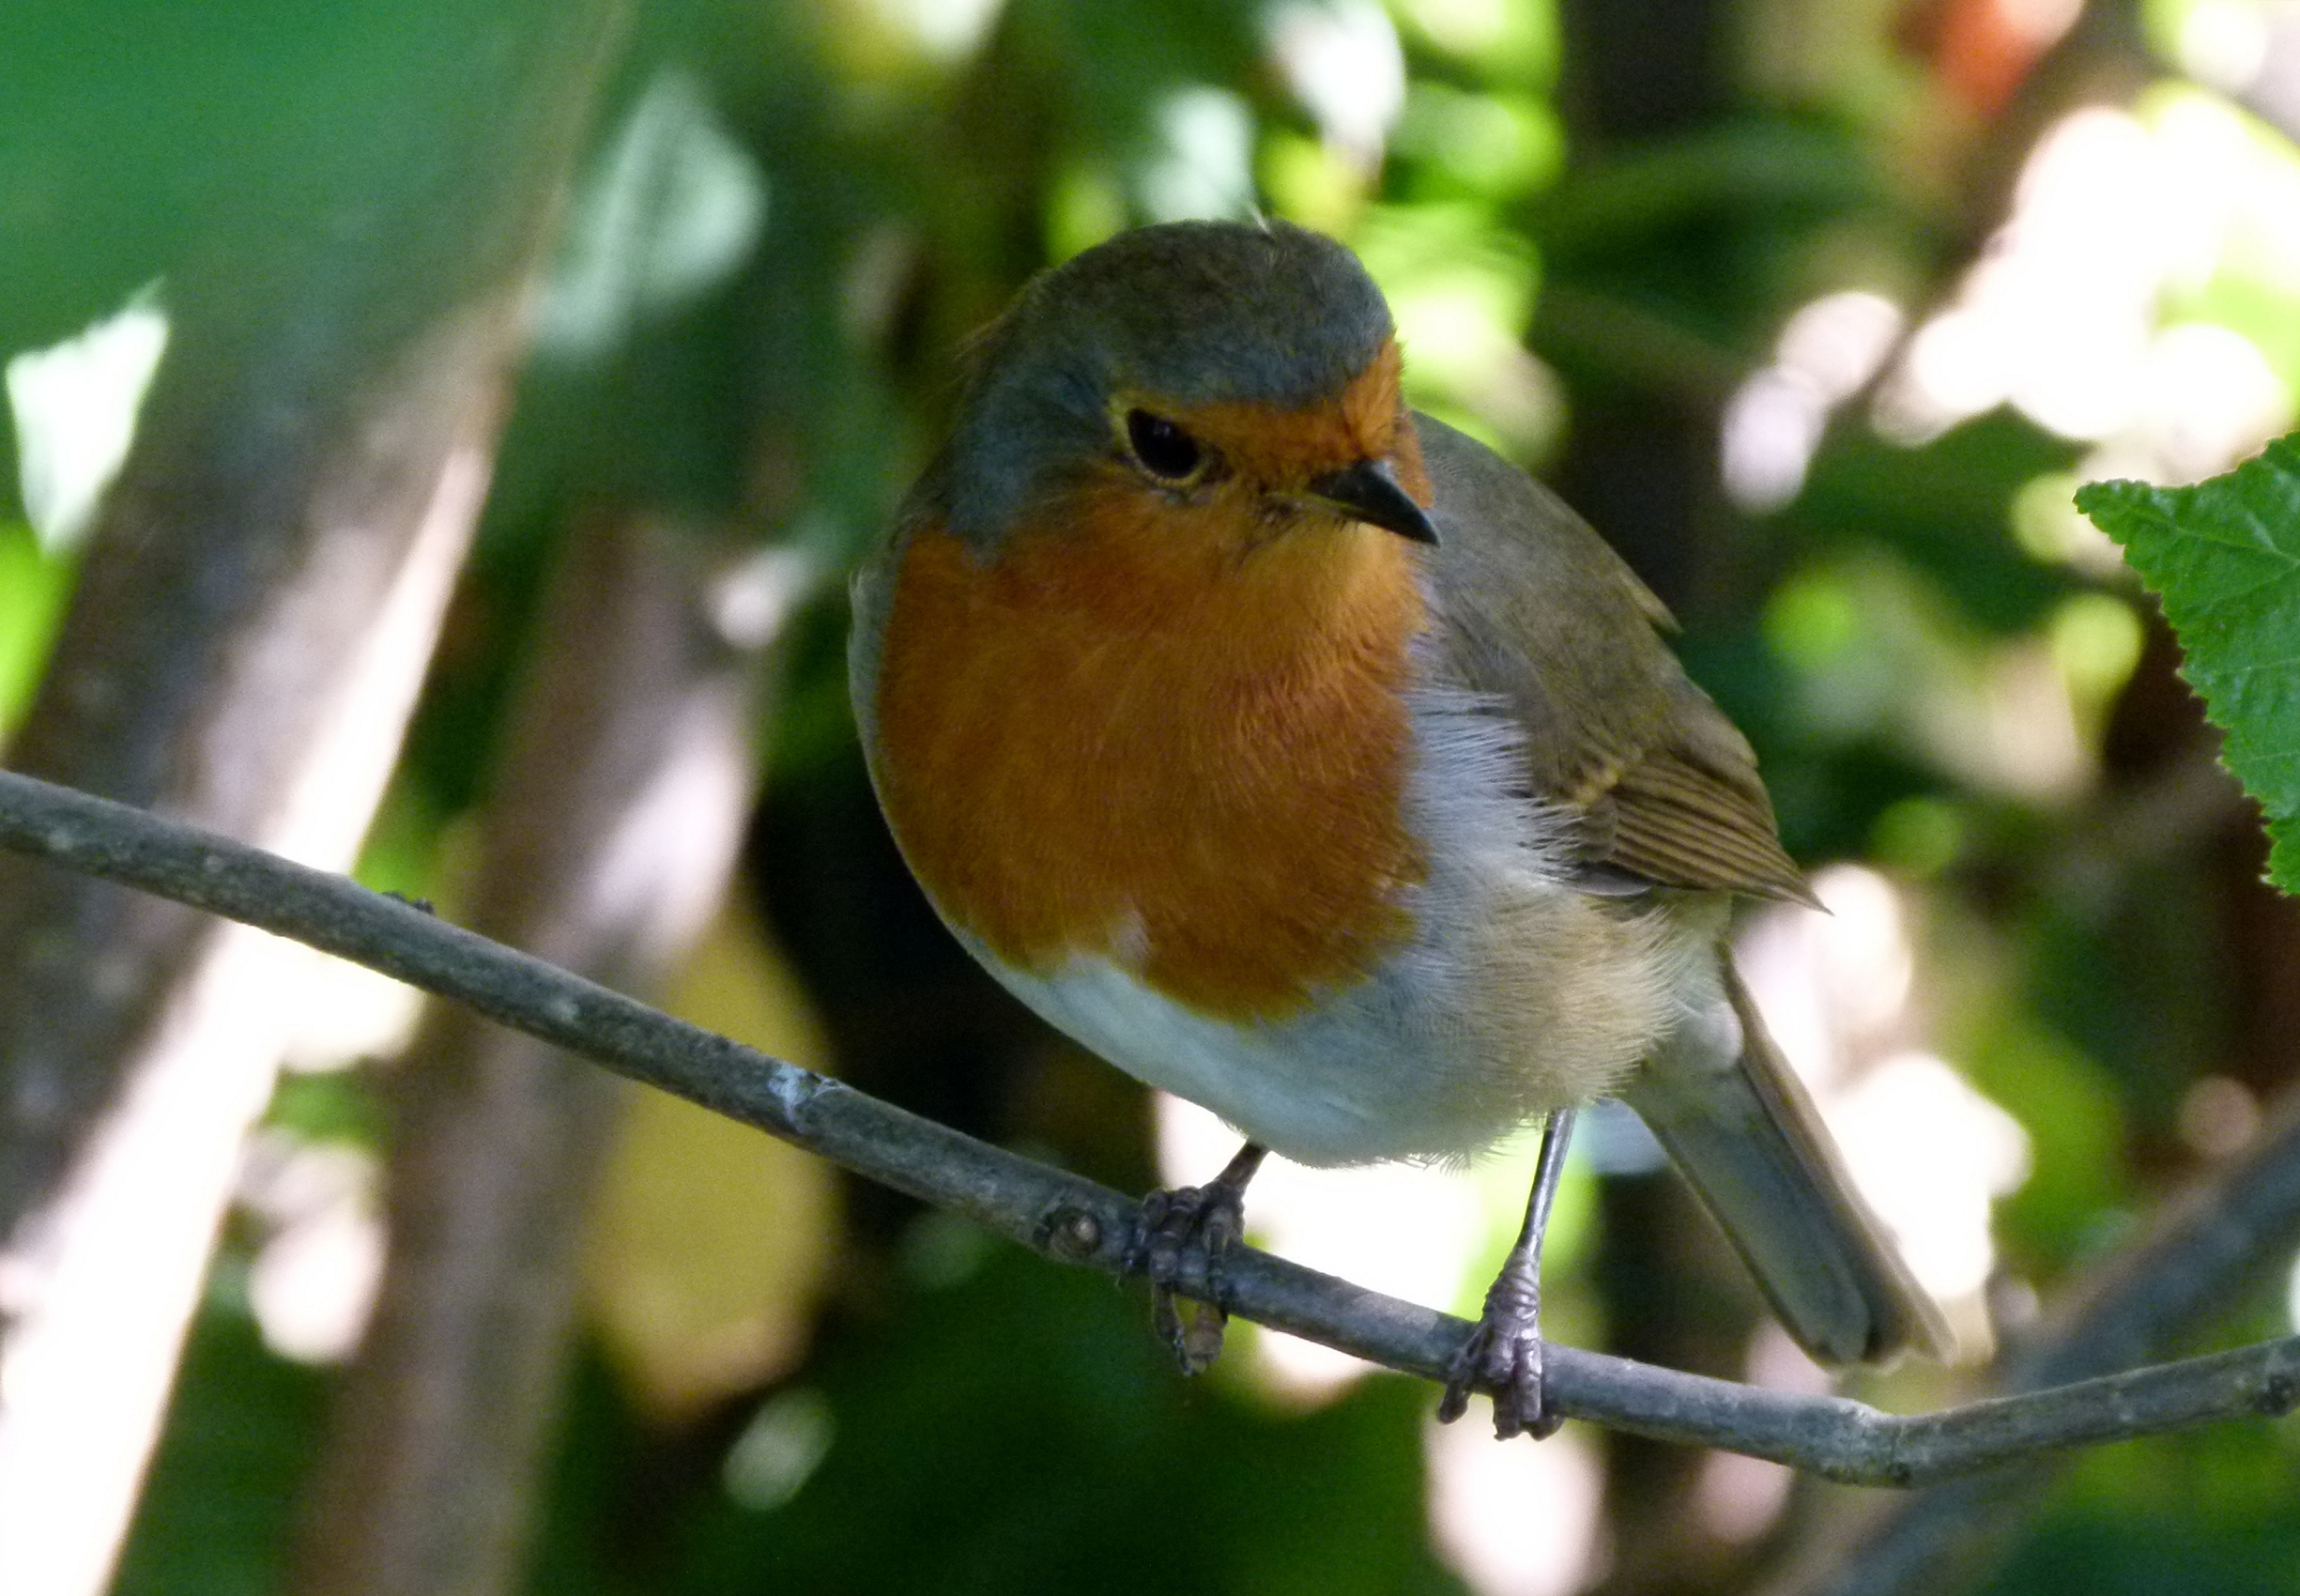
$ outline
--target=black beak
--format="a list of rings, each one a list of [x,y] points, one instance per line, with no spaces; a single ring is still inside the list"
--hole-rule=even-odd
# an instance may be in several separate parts
[[[1382,528],[1416,542],[1434,546],[1439,536],[1426,511],[1406,493],[1386,460],[1368,459],[1347,468],[1324,475],[1311,482],[1310,494],[1317,500],[1357,520]]]

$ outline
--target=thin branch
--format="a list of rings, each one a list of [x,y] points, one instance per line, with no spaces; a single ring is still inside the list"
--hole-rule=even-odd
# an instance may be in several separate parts
[[[1013,1155],[698,1028],[350,882],[109,802],[0,771],[0,844],[306,943],[469,1006],[491,1019],[790,1141],[870,1178],[959,1213],[1050,1258],[1117,1274],[1139,1205],[1094,1182]],[[1565,1415],[1645,1436],[1747,1453],[1851,1484],[1922,1485],[2022,1456],[2250,1415],[2281,1415],[2300,1404],[2300,1336],[2241,1349],[1917,1417],[1892,1417],[1846,1399],[1788,1395],[1561,1346],[1547,1352],[1550,1402]],[[1470,1327],[1464,1322],[1240,1247],[1224,1261],[1227,1306],[1235,1314],[1398,1371],[1439,1381]]]
[[[2001,1388],[2016,1392],[2049,1388],[2144,1360],[2198,1327],[2273,1260],[2288,1256],[2300,1227],[2300,1094],[2288,1094],[2246,1154],[2160,1206],[2147,1233],[2097,1267],[2027,1345],[2010,1350],[1995,1373]],[[1966,1588],[1993,1560],[2059,1474],[2059,1459],[2038,1456],[1899,1500],[1886,1515],[1862,1527],[1852,1542],[1831,1544],[1790,1565],[1781,1580],[1765,1588],[1775,1596],[1897,1596]]]

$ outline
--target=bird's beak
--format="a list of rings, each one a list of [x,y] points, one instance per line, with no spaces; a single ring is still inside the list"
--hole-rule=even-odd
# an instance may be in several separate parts
[[[1397,480],[1388,460],[1367,459],[1346,468],[1319,476],[1310,483],[1310,497],[1353,519],[1382,528],[1413,541],[1434,546],[1439,536],[1427,512],[1410,497]]]

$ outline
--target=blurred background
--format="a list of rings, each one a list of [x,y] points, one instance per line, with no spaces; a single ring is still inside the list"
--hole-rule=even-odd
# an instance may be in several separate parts
[[[2277,1106],[2300,1066],[2300,914],[2263,885],[2257,817],[2223,775],[2154,610],[2068,498],[2084,479],[2213,475],[2292,425],[2300,362],[2300,4],[2268,0],[515,0],[501,5],[17,0],[0,13],[0,728],[13,766],[203,822],[339,869],[946,1123],[1131,1190],[1211,1176],[1234,1143],[1200,1111],[1157,1099],[1033,1021],[948,941],[904,874],[871,802],[844,694],[845,575],[939,436],[965,342],[1031,274],[1135,223],[1276,213],[1352,243],[1394,306],[1414,401],[1541,474],[1606,533],[1681,619],[1684,659],[1757,745],[1787,840],[1832,913],[1752,913],[1742,966],[1873,1199],[1956,1325],[1961,1363],[1854,1379],[1856,1395],[1911,1411],[2051,1368],[2089,1372],[2291,1330],[2300,1200],[2131,1251],[2184,1192],[2192,1226],[2297,1164]],[[1150,1336],[1142,1292],[1051,1266],[732,1125],[440,1011],[379,978],[14,860],[0,865],[0,1579],[9,1596],[371,1592],[2300,1592],[2300,1427],[2268,1421],[2117,1447],[1916,1504],[1572,1426],[1539,1448],[1433,1424],[1434,1391],[1243,1325],[1213,1374],[1185,1383]],[[1787,1389],[1823,1389],[1633,1121],[1602,1114],[1579,1144],[1548,1253],[1548,1329],[1562,1341]],[[1514,1232],[1532,1154],[1522,1143],[1466,1171],[1265,1172],[1249,1215],[1263,1245],[1375,1288],[1468,1312]]]

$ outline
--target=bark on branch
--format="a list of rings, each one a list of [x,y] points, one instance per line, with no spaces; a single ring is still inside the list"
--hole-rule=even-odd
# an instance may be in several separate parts
[[[300,941],[468,1005],[493,1020],[805,1147],[859,1174],[954,1211],[1056,1260],[1118,1273],[1138,1205],[1096,1184],[974,1140],[822,1077],[752,1051],[348,881],[118,805],[0,771],[0,845]],[[1853,1484],[1917,1486],[2034,1454],[2251,1415],[2278,1416],[2300,1404],[2300,1336],[1908,1418],[1885,1414],[1847,1399],[1788,1395],[1562,1346],[1548,1350],[1549,1400],[1561,1414],[1648,1437],[1739,1451]],[[1240,1247],[1224,1263],[1227,1305],[1234,1313],[1398,1371],[1438,1381],[1469,1328],[1466,1323]]]

